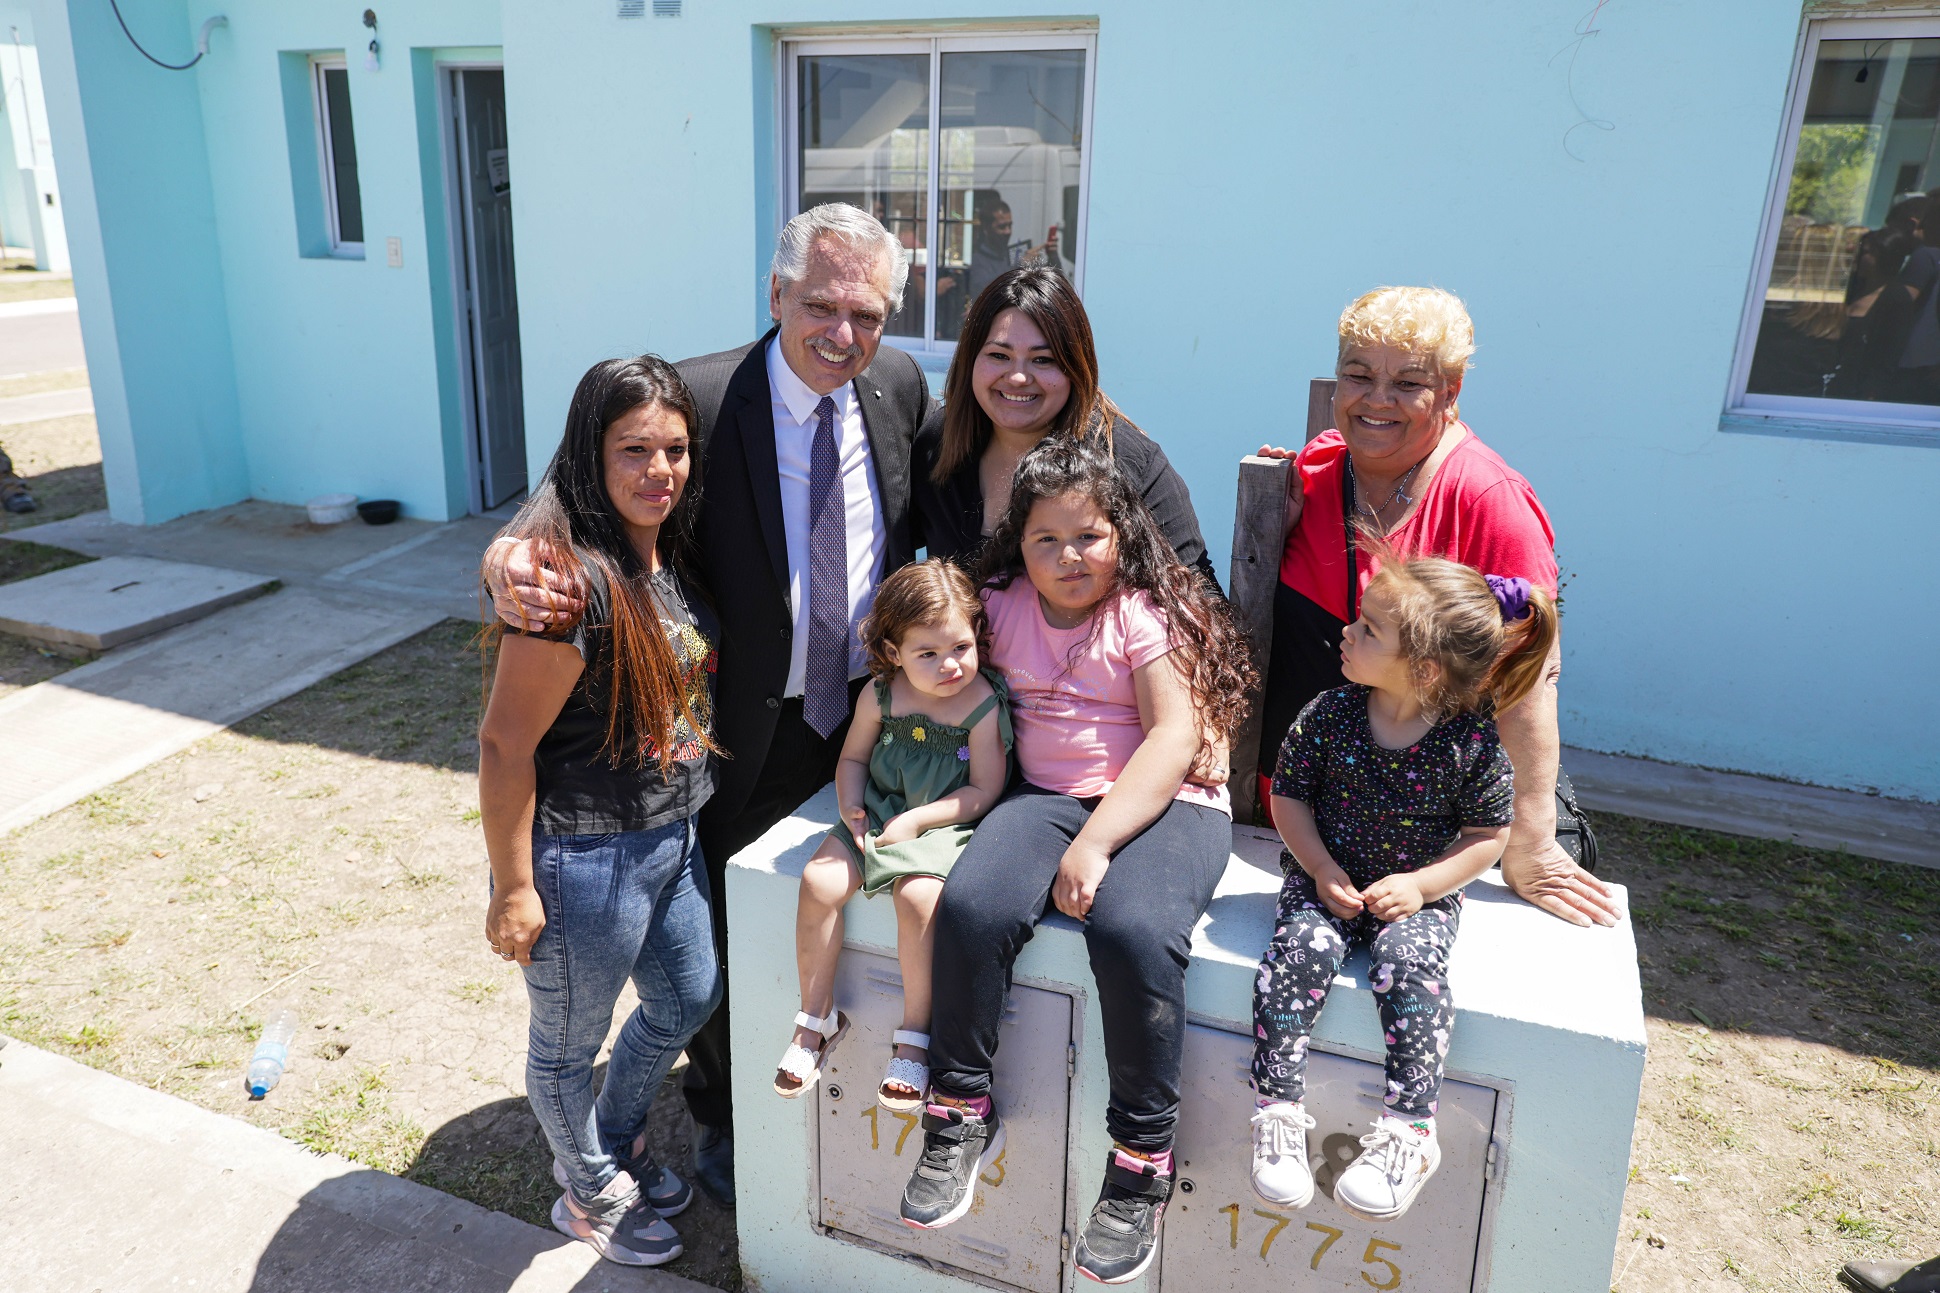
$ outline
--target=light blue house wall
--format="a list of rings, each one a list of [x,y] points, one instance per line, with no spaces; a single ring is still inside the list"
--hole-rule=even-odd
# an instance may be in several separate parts
[[[236,374],[197,79],[153,71],[128,44],[107,6],[42,2],[34,10],[42,74],[67,206],[67,229],[111,509],[123,521],[150,522],[228,502],[247,493],[247,473],[239,421]],[[189,16],[180,0],[151,0],[135,12],[170,39],[168,48],[179,57]]]
[[[1101,0],[1082,18],[1098,28],[1085,282],[1109,391],[1166,446],[1190,484],[1217,561],[1226,557],[1236,457],[1264,442],[1298,439],[1308,378],[1332,371],[1334,320],[1347,299],[1380,282],[1435,282],[1467,298],[1481,345],[1462,407],[1477,432],[1532,479],[1553,516],[1569,584],[1564,739],[1594,748],[1940,800],[1940,685],[1928,663],[1940,631],[1930,533],[1940,454],[1926,448],[1746,435],[1719,427],[1802,22],[1798,0],[1607,6],[1577,44],[1585,8],[1532,0],[1180,7],[1153,0]],[[89,55],[125,79],[82,78],[80,99],[138,117],[206,181],[217,250],[170,271],[222,286],[195,322],[224,336],[233,413],[206,451],[220,490],[157,477],[130,443],[109,456],[117,509],[137,490],[154,518],[248,493],[293,501],[331,488],[396,495],[423,516],[464,510],[464,464],[429,230],[438,217],[422,117],[431,48],[501,46],[507,75],[529,460],[543,467],[575,378],[594,358],[648,347],[676,357],[737,344],[764,327],[760,279],[777,222],[774,36],[783,29],[916,21],[940,11],[912,0],[690,0],[680,20],[619,20],[613,2],[398,3],[383,11],[384,70],[362,72],[357,11],[316,4],[234,0],[205,67],[172,82],[97,42]],[[298,258],[276,53],[349,48],[371,259],[350,264]],[[133,0],[137,27],[179,55],[212,4]],[[940,12],[955,24],[1069,17],[1063,5],[963,0]],[[122,346],[166,353],[153,313],[122,324]],[[405,237],[404,269],[384,268],[381,238]],[[38,0],[44,10],[92,14],[93,4]],[[100,286],[83,291],[84,319],[107,304]]]

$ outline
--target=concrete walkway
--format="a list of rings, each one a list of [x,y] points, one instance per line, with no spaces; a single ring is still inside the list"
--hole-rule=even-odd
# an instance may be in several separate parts
[[[0,745],[0,835],[50,814],[442,620],[442,611],[416,606],[380,605],[355,595],[295,588],[250,601],[113,652],[90,664],[0,699],[0,729],[9,735]]]
[[[91,389],[84,386],[0,399],[0,426],[22,424],[54,418],[90,414],[93,410]]]
[[[1587,809],[1765,839],[1772,839],[1878,859],[1940,869],[1940,805],[1918,802],[1567,748],[1562,759]]]
[[[217,1293],[708,1293],[703,1286],[670,1274],[615,1266],[561,1235],[336,1157],[312,1154],[277,1135],[24,1045],[0,1041],[0,1161],[7,1164],[0,1195],[0,1288],[105,1293],[190,1290]]]
[[[409,520],[378,528],[355,522],[326,527],[311,526],[300,508],[251,501],[151,527],[122,526],[98,512],[0,535],[0,539],[62,547],[99,557],[130,555],[240,569],[281,579],[283,590],[109,652],[94,662],[0,700],[0,826],[0,835],[47,815],[449,617],[475,621],[477,557],[501,521],[474,516],[444,525]]]

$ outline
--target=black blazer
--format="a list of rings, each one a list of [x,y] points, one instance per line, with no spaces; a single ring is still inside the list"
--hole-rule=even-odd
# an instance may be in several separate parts
[[[732,350],[681,361],[676,366],[695,396],[700,421],[696,433],[704,468],[698,532],[701,568],[721,623],[714,732],[730,758],[722,760],[712,811],[734,813],[747,801],[770,747],[787,677],[794,621],[788,599],[787,556],[767,360],[773,329],[758,341]],[[912,439],[933,406],[925,377],[911,356],[886,344],[854,384],[870,445],[886,538],[883,571],[892,571],[911,561],[910,459]]]

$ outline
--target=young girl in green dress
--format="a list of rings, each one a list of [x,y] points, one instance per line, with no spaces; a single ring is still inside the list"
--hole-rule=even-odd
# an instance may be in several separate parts
[[[833,982],[842,943],[842,907],[859,888],[869,896],[890,888],[898,917],[898,952],[904,991],[904,1016],[878,1097],[886,1108],[908,1112],[921,1106],[928,1091],[932,921],[945,877],[970,838],[972,825],[995,804],[1006,786],[1012,740],[1007,694],[999,674],[980,671],[990,631],[984,608],[967,576],[951,562],[933,559],[903,568],[884,581],[862,630],[874,683],[860,694],[835,777],[841,819],[803,869],[797,919],[797,954],[802,1003],[793,1038],[778,1067],[773,1087],[782,1097],[796,1098],[819,1081],[827,1054],[849,1027],[833,1000]]]

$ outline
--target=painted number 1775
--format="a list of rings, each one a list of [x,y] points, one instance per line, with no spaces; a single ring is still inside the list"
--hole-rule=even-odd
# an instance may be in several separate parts
[[[1366,1269],[1360,1271],[1361,1279],[1371,1288],[1384,1291],[1400,1289],[1404,1273],[1395,1262],[1382,1255],[1383,1252],[1401,1253],[1402,1245],[1370,1237],[1362,1254],[1361,1263]],[[1276,1241],[1294,1219],[1283,1214],[1255,1208],[1251,1213],[1269,1223],[1263,1234],[1258,1251],[1260,1259],[1266,1260]],[[1315,1222],[1306,1222],[1304,1228],[1320,1237],[1309,1259],[1309,1269],[1318,1270],[1322,1260],[1346,1232],[1341,1229]],[[1231,1203],[1217,1210],[1230,1219],[1229,1247],[1236,1250],[1240,1247],[1242,1220],[1242,1205]],[[1384,1272],[1378,1280],[1375,1274]]]

